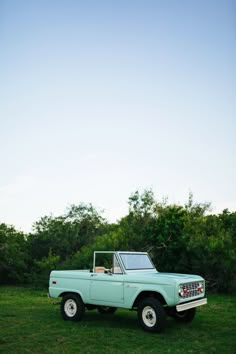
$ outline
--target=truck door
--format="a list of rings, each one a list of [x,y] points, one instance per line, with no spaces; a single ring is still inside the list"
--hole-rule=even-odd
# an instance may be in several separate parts
[[[124,302],[124,276],[116,258],[115,254],[110,253],[112,254],[106,255],[108,259],[111,257],[111,262],[106,262],[111,265],[111,268],[100,267],[96,267],[93,269],[93,273],[91,273],[90,284],[90,301],[108,305],[116,304]]]
[[[93,300],[101,302],[110,303],[123,303],[124,301],[124,292],[123,279],[123,275],[110,274],[93,273],[95,274],[91,274],[90,291],[90,299]]]

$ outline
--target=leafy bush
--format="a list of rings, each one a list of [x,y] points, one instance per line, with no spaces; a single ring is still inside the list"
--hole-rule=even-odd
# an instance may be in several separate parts
[[[158,270],[163,271],[200,274],[207,280],[208,289],[215,291],[231,292],[235,289],[236,239],[236,213],[225,210],[219,215],[210,215],[210,205],[194,203],[191,193],[187,205],[169,205],[165,202],[160,203],[156,201],[152,192],[148,190],[141,194],[137,191],[129,197],[129,213],[115,224],[108,224],[93,206],[81,204],[77,206],[73,205],[68,210],[66,214],[58,217],[46,216],[34,225],[34,232],[28,236],[16,231],[14,227],[0,224],[0,282],[13,283],[31,282],[47,285],[49,273],[53,269],[85,269],[92,268],[92,257],[94,250],[126,250],[149,251]]]

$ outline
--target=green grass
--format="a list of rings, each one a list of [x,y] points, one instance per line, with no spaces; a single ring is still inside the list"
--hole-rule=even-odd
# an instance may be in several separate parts
[[[194,320],[191,324],[181,324],[172,319],[168,319],[166,331],[158,335],[145,332],[138,325],[136,312],[119,310],[113,315],[102,315],[94,311],[87,311],[84,318],[81,322],[73,322],[65,321],[61,318],[59,306],[53,304],[55,300],[47,298],[47,290],[35,290],[23,288],[1,286],[0,291],[0,353],[41,353],[164,353],[226,353],[231,354],[236,353],[236,296],[212,295],[208,297],[208,305],[200,307]]]

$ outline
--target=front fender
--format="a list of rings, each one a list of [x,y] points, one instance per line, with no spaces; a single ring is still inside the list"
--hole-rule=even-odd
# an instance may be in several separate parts
[[[165,302],[168,306],[172,306],[175,305],[174,287],[171,285],[167,285],[163,286],[152,284],[147,284],[133,283],[131,284],[125,284],[124,287],[124,302],[126,306],[126,307],[131,308],[134,306],[136,300],[140,294],[145,293],[156,293],[161,295]]]

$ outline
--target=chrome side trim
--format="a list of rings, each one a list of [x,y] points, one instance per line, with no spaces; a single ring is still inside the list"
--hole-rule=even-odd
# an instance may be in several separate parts
[[[177,313],[178,312],[184,311],[195,307],[196,307],[207,304],[207,298],[203,298],[205,299],[198,300],[183,304],[179,305],[176,306]]]

